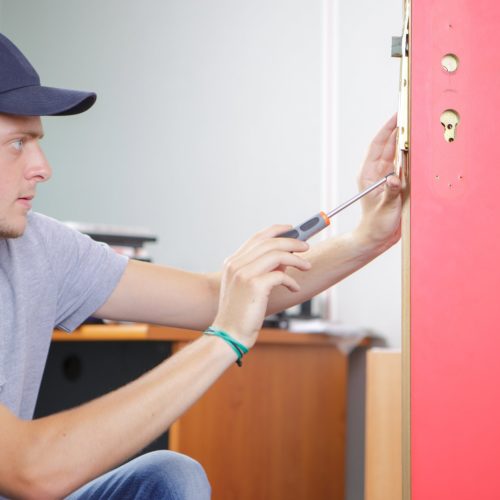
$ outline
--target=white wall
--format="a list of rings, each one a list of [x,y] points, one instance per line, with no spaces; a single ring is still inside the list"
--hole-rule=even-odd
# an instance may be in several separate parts
[[[59,218],[148,226],[161,235],[160,243],[153,251],[157,261],[196,270],[218,269],[223,259],[255,231],[277,221],[298,221],[319,207],[321,136],[321,32],[317,29],[321,14],[321,3],[292,0],[240,2],[221,0],[201,2],[195,0],[134,2],[121,0],[47,1],[20,0],[5,4],[4,29],[29,56],[47,84],[97,90],[99,96],[96,108],[79,117],[46,119],[46,151],[55,168],[54,180],[43,188],[36,208]]]
[[[399,59],[390,58],[391,36],[400,34],[402,23],[401,0],[358,1],[338,0],[337,43],[338,60],[335,67],[338,72],[337,98],[338,108],[336,113],[337,127],[337,166],[338,194],[340,201],[349,198],[356,190],[355,181],[356,172],[364,157],[368,144],[383,122],[396,112],[398,103],[397,87],[399,79]],[[345,323],[369,326],[386,338],[392,347],[400,347],[401,273],[400,245],[398,245],[337,286],[335,299],[339,319]],[[359,204],[340,215],[337,222],[341,232],[355,226],[360,210]]]
[[[398,62],[390,59],[390,37],[401,30],[400,0],[359,1],[339,0],[334,5],[333,25],[324,24],[325,0],[222,0],[200,1],[62,0],[18,0],[1,4],[1,29],[24,51],[40,73],[44,84],[94,90],[99,94],[96,107],[81,116],[45,119],[45,150],[54,167],[54,180],[40,188],[35,209],[61,219],[145,226],[160,234],[160,244],[150,247],[156,261],[197,271],[219,269],[221,261],[255,230],[275,222],[297,223],[320,209],[333,208],[323,205],[322,167],[326,140],[335,145],[330,201],[342,202],[356,192],[355,177],[370,138],[397,106]],[[337,287],[333,297],[332,316],[347,323],[368,326],[386,338],[393,347],[400,344],[400,269],[399,248],[395,248]],[[333,221],[339,232],[355,227],[359,208],[353,207]],[[325,65],[324,28],[333,29],[333,68],[329,77]],[[326,109],[335,119],[334,136],[324,136],[324,113]],[[325,98],[324,83],[335,86],[333,104]]]

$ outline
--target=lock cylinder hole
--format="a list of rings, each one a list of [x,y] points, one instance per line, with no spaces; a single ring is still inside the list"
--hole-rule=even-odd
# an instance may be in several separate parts
[[[444,129],[444,138],[446,142],[451,143],[456,140],[457,130],[458,125],[460,122],[460,116],[456,110],[451,109],[447,109],[441,114],[440,118],[440,122]]]

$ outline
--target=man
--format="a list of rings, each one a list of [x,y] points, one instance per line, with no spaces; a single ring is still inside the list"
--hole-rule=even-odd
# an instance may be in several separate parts
[[[128,260],[101,245],[47,217],[29,211],[38,183],[49,180],[52,172],[39,145],[43,132],[40,116],[74,114],[87,110],[94,103],[96,94],[42,87],[37,74],[17,48],[6,37],[0,37],[0,262],[0,496],[34,498],[176,498],[201,500],[210,497],[210,489],[202,467],[187,457],[167,451],[151,453],[113,470],[167,429],[232,364],[254,345],[265,316],[310,298],[360,268],[396,242],[400,237],[401,187],[396,175],[389,177],[385,187],[364,198],[362,219],[356,230],[309,248],[307,243],[277,236],[291,226],[275,225],[253,236],[225,262],[223,272],[204,275]],[[212,324],[210,332],[132,383],[80,407],[31,421],[53,327],[72,331],[88,316],[155,323],[204,330]],[[374,139],[359,178],[362,188],[393,170],[395,119],[391,119]]]

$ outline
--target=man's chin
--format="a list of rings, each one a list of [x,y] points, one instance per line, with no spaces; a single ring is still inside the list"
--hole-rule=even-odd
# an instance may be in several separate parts
[[[27,222],[25,217],[24,220],[19,222],[15,224],[10,224],[0,220],[0,238],[7,239],[12,239],[21,237],[24,234],[26,227]]]

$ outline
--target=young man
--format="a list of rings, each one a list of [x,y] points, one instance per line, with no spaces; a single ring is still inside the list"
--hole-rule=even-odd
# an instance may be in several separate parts
[[[291,226],[275,225],[254,236],[226,261],[222,273],[204,275],[128,260],[54,220],[30,211],[38,183],[49,180],[52,172],[39,145],[43,132],[40,116],[82,113],[94,103],[96,94],[43,87],[31,65],[9,40],[0,36],[0,238],[0,494],[9,497],[44,498],[176,498],[201,500],[210,497],[210,488],[201,466],[187,457],[167,451],[146,455],[112,471],[168,428],[243,352],[253,346],[265,316],[306,300],[362,267],[396,242],[400,237],[401,187],[396,175],[389,177],[385,187],[364,198],[362,219],[355,231],[309,248],[308,243],[276,236]],[[222,338],[223,334],[205,335],[132,383],[83,406],[36,420],[31,420],[53,328],[72,331],[88,316],[154,323],[203,330],[212,324],[213,330],[227,332],[230,338]],[[391,119],[373,140],[359,178],[362,188],[393,170],[395,119]]]

